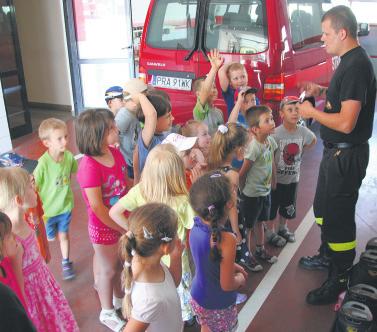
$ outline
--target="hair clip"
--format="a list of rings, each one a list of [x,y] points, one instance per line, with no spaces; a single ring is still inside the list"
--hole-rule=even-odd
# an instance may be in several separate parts
[[[217,178],[222,176],[222,174],[220,173],[215,173],[211,175],[210,178]]]
[[[218,128],[218,132],[219,130],[222,134],[226,134],[228,131],[228,127],[224,125],[219,125]]]
[[[162,239],[161,237],[161,241],[166,242],[171,242],[173,239],[170,237],[166,236],[166,233],[165,235]]]
[[[125,261],[124,264],[124,268],[127,268],[131,267],[131,263],[127,261]]]
[[[133,248],[131,251],[131,255],[134,256],[135,256],[136,252]]]
[[[130,239],[134,238],[134,235],[132,231],[130,230],[126,232],[126,236]]]
[[[215,208],[215,207],[213,204],[207,207],[207,208],[210,214]]]
[[[131,288],[127,288],[129,289],[125,288],[124,291],[125,295],[130,295],[131,293]]]
[[[143,226],[143,230],[144,236],[145,239],[149,240],[153,239],[153,237],[152,232],[151,234],[145,226]]]

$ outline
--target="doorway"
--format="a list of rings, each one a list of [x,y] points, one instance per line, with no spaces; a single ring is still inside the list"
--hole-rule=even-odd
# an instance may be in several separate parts
[[[10,133],[12,139],[31,133],[32,129],[30,113],[28,107],[25,83],[17,29],[16,25],[15,10],[12,0],[0,0],[0,76],[2,87],[6,112]]]
[[[131,0],[67,0],[64,6],[68,46],[75,113],[77,114],[89,107],[107,107],[104,98],[104,92],[108,87],[116,85],[123,86],[126,81],[135,76],[132,27]]]

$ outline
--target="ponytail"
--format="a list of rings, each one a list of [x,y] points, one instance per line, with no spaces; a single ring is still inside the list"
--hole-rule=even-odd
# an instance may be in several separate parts
[[[136,240],[133,233],[129,231],[122,236],[120,240],[122,244],[120,247],[120,251],[121,257],[124,262],[122,274],[121,278],[122,280],[122,285],[124,289],[125,295],[123,300],[122,309],[122,313],[124,317],[130,318],[131,316],[132,305],[131,296],[131,291],[133,278],[132,267],[132,259],[135,253],[136,245]]]
[[[222,238],[221,233],[221,229],[223,229],[219,227],[218,223],[221,219],[221,217],[218,212],[215,206],[211,204],[208,208],[208,212],[209,211],[207,220],[210,222],[211,228],[211,245],[210,258],[214,261],[221,261],[222,257],[221,250],[218,245],[221,243]]]
[[[236,148],[245,146],[248,138],[247,131],[245,128],[234,123],[229,123],[225,125],[220,125],[217,130],[213,137],[209,154],[209,158],[208,165],[211,170],[218,169],[224,162],[230,154],[234,152]]]

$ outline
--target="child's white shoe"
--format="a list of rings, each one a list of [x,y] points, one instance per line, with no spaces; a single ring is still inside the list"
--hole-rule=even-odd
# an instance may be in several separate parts
[[[100,314],[99,319],[102,324],[106,326],[110,329],[115,332],[119,332],[122,330],[126,323],[126,321],[122,320],[117,314],[115,310],[116,309],[102,309]]]

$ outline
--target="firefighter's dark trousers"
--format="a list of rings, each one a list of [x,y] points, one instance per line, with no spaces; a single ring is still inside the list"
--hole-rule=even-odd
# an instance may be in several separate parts
[[[313,208],[317,224],[321,225],[321,249],[329,255],[332,265],[340,272],[345,271],[351,267],[355,256],[356,239],[355,209],[358,198],[358,192],[365,174],[369,159],[369,146],[367,142],[350,148],[339,149],[335,148],[324,148],[322,161],[321,161],[316,191]]]

